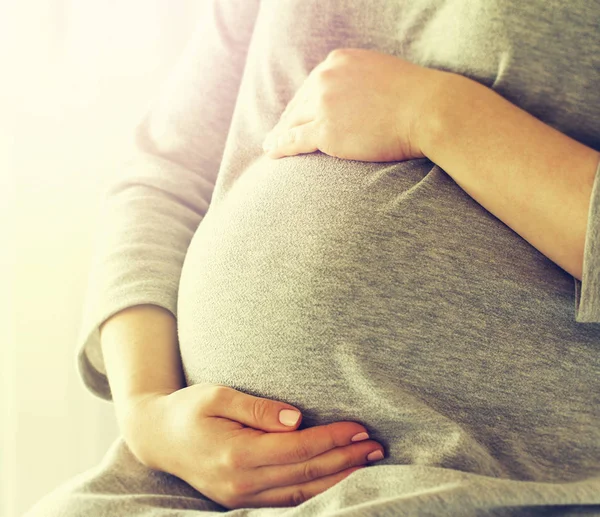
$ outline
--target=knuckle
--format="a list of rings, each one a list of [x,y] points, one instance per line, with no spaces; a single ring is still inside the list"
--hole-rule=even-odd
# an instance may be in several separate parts
[[[269,402],[262,398],[256,398],[253,402],[252,413],[254,418],[256,422],[261,422],[265,421],[268,416],[269,406]]]
[[[319,470],[315,464],[308,462],[303,465],[302,470],[302,474],[304,481],[310,481],[315,479],[319,477]]]
[[[307,494],[301,489],[303,488],[295,488],[293,492],[291,494],[291,501],[294,506],[297,506],[303,503],[309,498]]]
[[[231,481],[228,489],[230,496],[234,497],[238,499],[241,497],[246,496],[251,494],[253,489],[252,482],[246,479],[236,479]]]
[[[311,449],[308,440],[300,440],[294,449],[293,454],[295,457],[291,459],[299,461],[310,459],[312,457],[311,453]]]
[[[347,58],[351,53],[351,49],[345,48],[337,48],[333,50],[328,54],[328,58],[331,60],[337,60]]]
[[[227,466],[231,469],[235,470],[242,469],[246,467],[246,452],[241,449],[231,449],[227,455]]]
[[[298,140],[299,134],[298,130],[295,126],[294,128],[290,128],[287,132],[282,135],[281,134],[282,145],[289,144],[294,144]]]
[[[331,106],[334,104],[338,97],[334,91],[330,89],[324,88],[319,96],[318,101],[318,107],[323,110],[327,110]]]
[[[319,69],[316,74],[316,78],[319,86],[325,86],[337,75],[337,71],[332,67],[328,66],[324,66]]]
[[[226,396],[227,388],[222,385],[218,385],[214,384],[216,385],[211,385],[206,388],[206,392],[203,398],[205,404],[211,407],[215,407],[220,405],[224,405],[223,403]]]
[[[240,495],[238,491],[237,481],[233,480],[229,480],[225,485],[225,492],[227,497],[229,501],[236,500],[238,500]]]
[[[231,470],[235,470],[241,468],[242,458],[238,450],[233,448],[230,448],[225,450],[222,454],[222,463],[227,469]]]

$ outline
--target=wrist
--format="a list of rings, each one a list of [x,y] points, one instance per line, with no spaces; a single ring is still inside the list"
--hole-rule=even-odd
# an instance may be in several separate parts
[[[437,72],[435,80],[431,81],[426,106],[415,127],[416,138],[422,154],[433,162],[438,163],[435,156],[444,144],[448,129],[456,113],[461,111],[460,101],[471,97],[474,92],[469,90],[474,86],[483,86],[468,78],[455,73],[435,70]]]
[[[165,426],[166,398],[169,393],[151,392],[128,397],[123,404],[120,412],[117,416],[123,437],[130,450],[143,465],[154,470],[167,471],[167,464],[165,466],[162,452],[165,442]]]

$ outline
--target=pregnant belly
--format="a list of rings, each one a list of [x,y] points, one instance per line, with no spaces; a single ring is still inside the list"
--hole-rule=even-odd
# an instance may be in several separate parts
[[[386,462],[432,464],[497,476],[536,477],[524,459],[523,443],[498,443],[497,432],[512,433],[511,422],[521,418],[510,397],[518,396],[531,408],[549,403],[556,394],[533,389],[537,378],[523,377],[514,347],[511,331],[500,320],[494,328],[494,314],[514,307],[515,292],[522,288],[524,299],[542,294],[509,282],[491,272],[485,243],[479,243],[465,258],[463,237],[440,231],[439,214],[460,210],[471,227],[486,225],[513,244],[496,259],[496,269],[539,267],[540,255],[475,203],[427,160],[392,165],[344,162],[320,154],[276,160],[259,160],[208,210],[188,249],[179,286],[178,331],[183,366],[188,384],[204,382],[223,384],[244,392],[293,404],[303,412],[303,427],[350,419],[364,424],[386,448]],[[490,442],[501,455],[521,455],[512,466],[503,465],[490,450]],[[485,290],[460,273],[460,268],[486,279]],[[540,316],[526,301],[520,309],[524,320]],[[456,198],[445,202],[444,192]]]
[[[386,239],[375,228],[382,223],[378,207],[393,202],[392,190],[384,182],[396,181],[396,193],[411,188],[426,176],[428,167],[412,167],[399,183],[383,165],[346,162],[322,155],[307,155],[274,161],[266,159],[251,166],[219,202],[211,206],[190,244],[183,268],[179,291],[178,310],[179,337],[184,369],[189,383],[216,382],[262,396],[298,403],[322,417],[329,412],[338,414],[346,401],[351,410],[353,394],[366,379],[385,388],[390,386],[389,350],[379,348],[376,341],[393,337],[393,325],[381,319],[378,311],[397,302],[389,298],[389,275],[375,250],[378,240]],[[378,195],[369,199],[365,192]]]

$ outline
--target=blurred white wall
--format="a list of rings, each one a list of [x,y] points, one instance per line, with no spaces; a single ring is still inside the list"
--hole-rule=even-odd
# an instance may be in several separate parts
[[[86,391],[76,373],[75,350],[101,197],[108,183],[119,173],[119,161],[125,147],[130,143],[133,127],[169,72],[194,28],[201,0],[165,0],[91,1],[67,0],[25,1],[3,4],[0,24],[3,70],[0,127],[2,252],[0,266],[3,289],[1,310],[1,438],[0,517],[19,516],[47,492],[77,473],[96,465],[117,432],[112,404],[101,401]]]

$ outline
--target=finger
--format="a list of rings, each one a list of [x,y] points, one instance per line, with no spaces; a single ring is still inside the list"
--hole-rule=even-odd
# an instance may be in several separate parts
[[[306,461],[336,447],[342,447],[352,444],[352,438],[360,433],[365,433],[365,428],[356,422],[335,422],[335,423],[284,433],[265,433],[258,435],[251,440],[247,440],[248,447],[245,451],[246,464],[248,468],[295,463]]]
[[[384,455],[383,448],[379,443],[371,440],[347,446],[335,448],[307,461],[293,464],[258,467],[252,471],[252,491],[256,492],[278,487],[290,486],[309,482],[317,479],[335,474],[351,467],[363,465],[376,460],[367,458],[372,452],[380,451]]]
[[[326,60],[323,60],[314,67],[294,95],[284,110],[280,118],[280,122],[287,120],[291,113],[293,113],[298,107],[307,103],[312,98],[313,86],[320,69],[326,66]]]
[[[267,151],[270,148],[276,147],[280,136],[284,134],[290,129],[307,123],[313,121],[316,117],[316,109],[313,102],[311,104],[309,97],[296,103],[294,107],[286,111],[280,120],[272,130],[268,133],[263,142],[263,150]]]
[[[352,473],[364,467],[354,467],[344,471],[306,483],[297,485],[282,487],[268,490],[261,492],[251,499],[250,506],[257,504],[262,507],[280,507],[297,506],[332,487],[352,474]]]
[[[255,429],[269,432],[290,431],[294,430],[301,420],[301,413],[298,420],[293,426],[281,421],[283,411],[298,411],[295,407],[279,401],[251,395],[234,389],[224,385],[205,385],[198,396],[201,400],[200,408],[203,416],[225,418]],[[192,389],[196,386],[203,385],[194,385],[184,389]],[[227,425],[229,428],[235,430],[236,426]]]
[[[285,120],[282,119],[265,138],[263,142],[263,149],[276,147],[279,136],[283,134],[290,129],[310,122],[316,119],[316,111],[311,106],[308,100],[306,103],[300,106],[288,115]]]
[[[274,159],[286,156],[311,153],[319,150],[318,145],[318,139],[319,129],[315,119],[305,124],[290,128],[277,135],[277,138],[272,147],[265,152],[267,156]]]
[[[309,106],[312,97],[311,92],[311,75],[304,82],[285,108],[274,127],[266,134],[263,143],[274,139],[274,135],[281,133],[285,129],[304,123],[314,118],[309,115],[315,110]]]
[[[280,133],[285,128],[293,127],[289,123],[291,115],[297,110],[298,106],[304,105],[307,101],[309,97],[308,92],[307,81],[305,81],[300,88],[289,102],[273,128],[265,135],[265,139],[263,141],[263,149],[265,143],[270,142],[274,139],[274,135]]]

